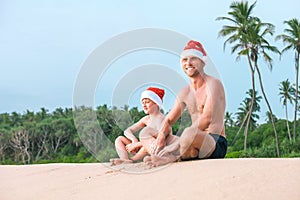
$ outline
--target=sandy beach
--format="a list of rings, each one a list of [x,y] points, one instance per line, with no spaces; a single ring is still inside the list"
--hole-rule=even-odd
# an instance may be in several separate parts
[[[283,158],[277,159],[261,158],[259,159],[253,158],[243,159],[228,159],[179,162],[156,168],[150,169],[143,163],[127,164],[112,167],[107,163],[79,164],[59,164],[23,165],[19,166],[11,165],[0,165],[0,200],[68,200],[97,199],[105,200],[110,199],[208,199],[226,199],[231,200],[252,199],[279,199],[300,200],[300,158]]]

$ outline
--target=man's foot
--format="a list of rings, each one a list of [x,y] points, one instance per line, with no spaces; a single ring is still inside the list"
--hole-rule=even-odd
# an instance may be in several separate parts
[[[179,159],[176,156],[172,155],[168,155],[161,157],[160,157],[156,155],[151,155],[151,157],[149,156],[145,157],[144,162],[151,167],[156,167],[168,164],[169,163],[171,163],[176,161]]]
[[[147,162],[151,161],[151,156],[145,156],[143,160],[143,162],[147,163]]]
[[[114,159],[110,159],[111,166],[122,164],[126,164],[133,163],[133,161],[129,159],[125,159],[115,158]]]

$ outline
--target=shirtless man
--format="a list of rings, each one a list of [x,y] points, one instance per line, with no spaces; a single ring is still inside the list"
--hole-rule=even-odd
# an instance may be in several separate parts
[[[143,161],[152,166],[158,166],[181,159],[182,160],[214,158],[224,158],[227,150],[227,143],[224,126],[225,98],[224,88],[221,82],[217,79],[211,76],[207,75],[204,71],[206,60],[206,53],[201,43],[192,40],[188,42],[181,55],[181,66],[185,73],[190,79],[190,84],[179,91],[177,98],[173,107],[166,117],[162,127],[154,142],[150,146],[152,154]],[[186,107],[191,117],[192,125],[184,130],[180,138],[180,155],[171,155],[159,156],[159,152],[163,150],[167,144],[166,142],[171,135],[170,130],[172,125],[178,120]],[[144,137],[152,134],[148,132],[149,133],[144,133]],[[147,145],[145,142],[145,149]]]
[[[111,165],[116,165],[124,163],[130,163],[138,161],[143,159],[149,153],[145,149],[140,141],[135,137],[134,133],[142,129],[150,130],[156,134],[160,128],[165,116],[164,114],[160,112],[161,107],[164,94],[164,90],[159,88],[150,87],[142,93],[141,96],[141,103],[144,111],[147,115],[142,118],[137,122],[131,126],[127,128],[124,132],[124,136],[120,136],[116,138],[115,143],[116,150],[119,158],[110,159]]]

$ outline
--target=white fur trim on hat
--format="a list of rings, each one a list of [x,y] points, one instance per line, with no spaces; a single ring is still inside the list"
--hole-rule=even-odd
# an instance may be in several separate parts
[[[140,100],[141,101],[145,98],[147,98],[153,101],[154,102],[161,108],[163,103],[160,97],[154,92],[150,90],[145,90],[147,91],[142,92]]]
[[[204,56],[203,53],[197,50],[193,49],[186,49],[188,50],[184,50],[181,54],[181,61],[184,57],[185,58],[188,56],[194,56],[200,58],[205,64],[207,60],[207,56]]]

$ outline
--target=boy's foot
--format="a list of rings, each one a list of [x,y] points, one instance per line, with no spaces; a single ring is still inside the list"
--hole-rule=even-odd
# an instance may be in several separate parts
[[[125,159],[115,158],[114,159],[110,159],[111,166],[122,164],[126,164],[133,163],[133,161],[129,159]]]

